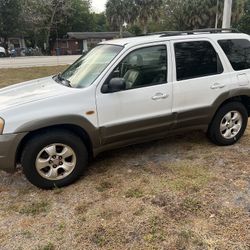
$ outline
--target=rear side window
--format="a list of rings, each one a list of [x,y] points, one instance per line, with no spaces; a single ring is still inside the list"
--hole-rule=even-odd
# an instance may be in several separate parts
[[[175,44],[176,67],[177,73],[177,81],[206,76],[219,74],[223,72],[223,67],[219,57],[217,53],[211,43],[207,41],[193,41],[189,42],[183,42]]]
[[[238,71],[240,70],[249,69],[250,67],[250,41],[249,41],[245,39],[233,39],[229,40],[219,40],[218,42],[227,56],[234,70]]]

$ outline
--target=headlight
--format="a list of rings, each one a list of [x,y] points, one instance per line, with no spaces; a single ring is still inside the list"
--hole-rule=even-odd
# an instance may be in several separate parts
[[[4,123],[5,123],[3,119],[1,117],[0,119],[0,134],[2,134],[4,129]]]

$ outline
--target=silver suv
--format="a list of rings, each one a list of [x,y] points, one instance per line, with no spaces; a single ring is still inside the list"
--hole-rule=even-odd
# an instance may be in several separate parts
[[[240,139],[246,128],[250,111],[250,36],[231,30],[198,30],[185,32],[165,32],[139,37],[102,42],[87,55],[80,58],[62,74],[18,84],[0,90],[0,168],[12,172],[17,164],[21,164],[24,173],[30,182],[41,188],[47,189],[68,185],[76,180],[82,173],[91,158],[106,150],[163,137],[171,134],[194,129],[204,130],[215,144],[224,146],[231,145]]]

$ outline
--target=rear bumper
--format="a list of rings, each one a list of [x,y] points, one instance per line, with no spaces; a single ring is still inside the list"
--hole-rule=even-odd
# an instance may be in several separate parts
[[[22,133],[18,134],[14,134],[0,135],[0,170],[3,170],[9,172],[14,172],[16,165],[16,154],[19,144],[26,134],[27,133]]]

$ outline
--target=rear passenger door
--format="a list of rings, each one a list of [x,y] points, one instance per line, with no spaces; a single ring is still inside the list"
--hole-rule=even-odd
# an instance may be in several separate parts
[[[227,71],[222,59],[219,55],[218,48],[214,42],[207,39],[200,40],[191,40],[173,41],[171,46],[174,57],[174,66],[175,64],[173,75],[174,75],[173,88],[173,112],[177,118],[176,126],[179,128],[193,126],[202,127],[207,125],[211,118],[211,107],[215,101],[222,93],[226,91],[231,81],[231,76]]]
[[[222,40],[218,40],[218,42],[221,47],[226,55],[235,74],[233,74],[233,84],[235,88],[244,87],[249,87],[250,83],[250,41],[247,39],[226,39]]]

